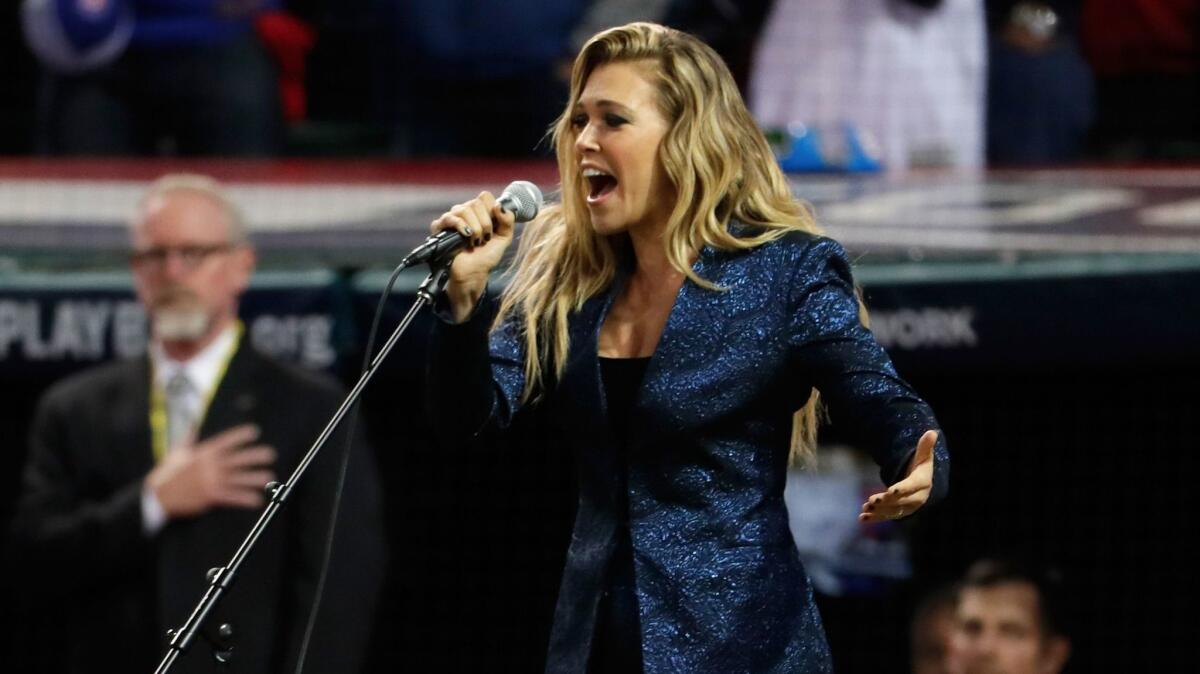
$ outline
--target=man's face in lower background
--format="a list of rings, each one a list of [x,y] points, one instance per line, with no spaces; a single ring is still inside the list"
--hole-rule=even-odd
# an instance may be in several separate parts
[[[955,652],[964,674],[1054,674],[1060,671],[1066,660],[1068,649],[1065,639],[1047,635],[1041,623],[1038,592],[1031,583],[1010,582],[984,587],[967,587],[961,593],[957,613],[957,628],[955,638]]]

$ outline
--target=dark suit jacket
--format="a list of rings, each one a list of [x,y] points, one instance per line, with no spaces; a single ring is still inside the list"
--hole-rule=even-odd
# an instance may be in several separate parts
[[[61,608],[66,620],[61,634],[72,672],[152,671],[166,650],[165,630],[182,625],[205,590],[205,570],[225,565],[261,511],[219,508],[192,519],[171,521],[153,538],[143,534],[140,500],[142,481],[153,465],[148,419],[150,370],[147,358],[101,366],[63,381],[46,394],[37,411],[13,535],[18,566],[31,576],[26,588]],[[344,440],[338,435],[326,446],[242,568],[237,580],[206,624],[213,628],[228,621],[235,629],[232,672],[289,672],[307,619],[319,570]],[[344,493],[332,564],[306,672],[354,672],[363,660],[384,560],[378,486],[371,457],[364,444],[356,442]],[[268,359],[242,343],[218,387],[200,431],[201,439],[242,423],[256,423],[261,429],[260,441],[277,449],[276,475],[284,481],[326,423],[341,398],[337,387],[317,376]],[[216,672],[207,644],[199,639],[171,671]]]
[[[796,233],[747,251],[702,250],[693,270],[724,290],[709,290],[686,281],[680,291],[631,411],[627,491],[618,492],[615,441],[608,417],[597,357],[597,335],[624,277],[570,316],[571,351],[562,379],[547,392],[545,418],[553,419],[565,450],[574,452],[579,468],[579,504],[550,639],[547,672],[579,674],[587,668],[600,596],[605,588],[617,535],[619,503],[627,500],[645,672],[651,674],[827,672],[831,667],[820,619],[790,531],[783,496],[787,466],[792,413],[805,403],[813,386],[820,390],[835,423],[857,433],[857,444],[872,453],[889,485],[901,476],[922,432],[938,427],[931,410],[895,372],[886,354],[860,322],[849,264],[842,247],[832,240]],[[505,323],[488,337],[490,311],[478,311],[465,324],[436,326],[430,381],[432,409],[445,442],[462,443],[486,429],[505,427],[518,407],[524,383],[524,351],[519,318]],[[949,459],[943,439],[937,442],[933,500],[945,492]]]

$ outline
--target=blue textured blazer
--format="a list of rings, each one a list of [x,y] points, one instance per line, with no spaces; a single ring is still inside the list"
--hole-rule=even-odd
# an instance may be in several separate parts
[[[579,503],[550,639],[546,672],[580,674],[586,671],[600,599],[616,539],[619,498],[627,498],[645,671],[649,673],[831,672],[832,664],[811,589],[790,532],[783,496],[793,412],[805,403],[813,386],[820,391],[834,421],[857,433],[856,443],[874,456],[888,485],[901,477],[922,433],[938,426],[930,409],[897,374],[884,351],[860,322],[849,264],[842,246],[830,239],[797,233],[747,251],[702,250],[693,270],[724,290],[708,290],[686,280],[678,295],[631,412],[627,494],[618,494],[615,441],[608,419],[597,354],[597,335],[624,276],[570,318],[570,357],[562,377],[543,396],[564,449],[574,452],[578,464]],[[524,382],[519,320],[511,320],[488,336],[495,303],[485,298],[470,319],[459,326],[440,321],[435,329],[428,382],[431,408],[444,441],[462,443],[485,430],[505,428],[517,409]],[[949,462],[944,440],[938,439],[932,502],[946,492]]]

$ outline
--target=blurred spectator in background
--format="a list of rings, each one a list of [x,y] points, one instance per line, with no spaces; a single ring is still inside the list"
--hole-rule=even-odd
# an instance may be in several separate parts
[[[670,0],[593,0],[587,4],[587,10],[571,32],[571,43],[577,52],[593,36],[605,29],[637,21],[645,21],[661,23],[670,7],[676,4],[697,5],[702,3],[698,2]],[[575,53],[566,56],[563,61],[564,79],[569,79],[571,66]]]
[[[550,152],[542,137],[565,103],[567,90],[555,72],[559,62],[575,53],[570,41],[571,31],[587,9],[587,0],[515,0],[501,3],[482,0],[389,0],[385,13],[388,30],[383,42],[379,70],[386,90],[392,91],[393,152],[416,157],[439,156],[521,157]],[[473,93],[466,100],[462,92]]]
[[[44,66],[36,125],[36,152],[49,155],[183,155],[264,156],[279,151],[283,132],[279,72],[274,53],[293,82],[312,38],[305,27],[278,14],[284,0],[24,0],[25,38]],[[285,87],[294,110],[296,89],[285,80]],[[263,36],[274,46],[269,50]]]
[[[416,157],[447,156],[514,157],[547,156],[546,132],[565,104],[570,65],[583,43],[601,30],[635,21],[653,21],[697,34],[726,59],[741,84],[745,82],[754,43],[771,2],[764,0],[736,3],[716,0],[521,0],[505,3],[465,0],[431,3],[408,0],[390,0],[379,70],[393,128],[393,153]],[[474,92],[475,103],[462,101],[462,91]]]
[[[174,175],[156,181],[140,203],[131,227],[131,270],[138,296],[150,317],[151,345],[147,356],[104,365],[72,376],[52,388],[39,403],[11,537],[22,593],[61,619],[62,651],[70,672],[150,671],[166,651],[166,629],[182,625],[206,589],[206,570],[225,564],[260,515],[265,484],[290,475],[342,398],[335,383],[261,355],[244,339],[236,308],[256,262],[239,214],[214,181],[201,176]],[[357,672],[363,662],[384,562],[379,486],[365,442],[348,449],[343,431],[332,439],[240,570],[236,586],[210,614],[204,635],[226,622],[233,626],[233,671],[268,673],[292,672],[320,584],[341,452],[352,451],[339,512],[339,528],[308,663],[311,672]],[[200,639],[178,663],[180,672],[223,672]]]
[[[879,144],[877,154],[887,169],[927,166],[981,167],[984,155],[985,32],[982,2],[972,0],[779,0],[770,14],[755,57],[750,85],[750,107],[764,128],[783,128],[793,125],[828,128],[850,124],[862,136]]]
[[[1200,0],[1083,0],[1082,33],[1084,51],[1096,75],[1098,113],[1094,133],[1095,151],[1104,159],[1147,160],[1196,159],[1200,154]]]
[[[744,96],[748,93],[747,84],[752,56],[760,32],[773,0],[747,0],[737,3],[726,0],[597,0],[592,2],[585,16],[572,32],[572,42],[577,52],[591,36],[605,29],[635,21],[649,21],[663,24],[695,35],[715,50],[725,61]],[[563,63],[563,79],[568,78],[571,60],[569,56]]]
[[[1017,0],[989,0],[987,4],[989,31],[989,68],[987,114],[987,155],[990,163],[1004,164],[1062,163],[1078,159],[1081,155],[1094,110],[1094,93],[1091,71],[1083,57],[1078,42],[1080,0],[1047,0],[1036,2]]]
[[[954,586],[944,586],[924,596],[915,608],[910,629],[911,674],[959,674],[953,650],[956,628],[957,592]]]
[[[748,85],[753,54],[769,11],[774,4],[773,0],[744,0],[740,2],[732,2],[728,0],[674,0],[663,18],[663,23],[697,36],[718,52],[729,67],[744,97],[749,94]]]
[[[1070,656],[1070,642],[1063,626],[1060,581],[1053,572],[1045,572],[1007,561],[985,559],[977,562],[969,568],[959,588],[954,654],[963,674],[1058,674]]]

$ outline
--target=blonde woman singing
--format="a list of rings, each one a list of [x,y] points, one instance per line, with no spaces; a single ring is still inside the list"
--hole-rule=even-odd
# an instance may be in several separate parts
[[[550,640],[547,673],[826,672],[833,668],[812,591],[788,528],[783,495],[788,460],[805,461],[814,447],[818,401],[874,455],[888,488],[862,504],[864,522],[904,517],[945,493],[949,458],[930,409],[901,378],[863,323],[847,257],[838,242],[822,237],[807,208],[795,199],[720,57],[694,37],[654,24],[636,23],[599,33],[586,44],[574,62],[569,103],[553,130],[561,179],[561,204],[546,208],[520,240],[510,282],[497,305],[486,293],[487,280],[513,238],[513,220],[487,192],[434,220],[432,230],[458,229],[473,244],[455,258],[439,309],[428,387],[431,408],[446,442],[464,442],[485,429],[504,428],[521,405],[547,405],[555,436],[577,459],[580,498]]]

